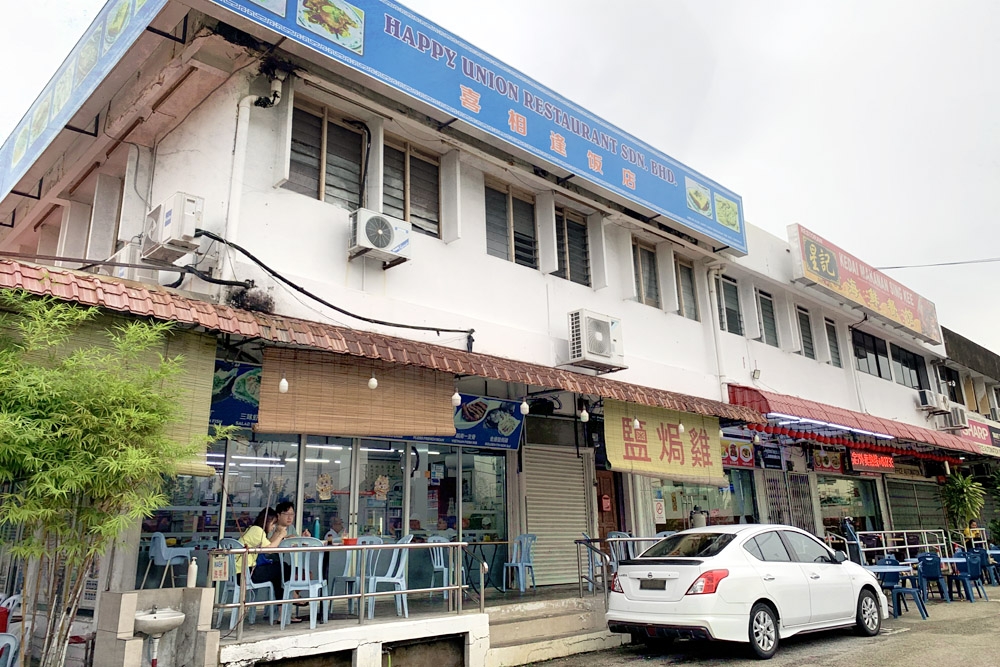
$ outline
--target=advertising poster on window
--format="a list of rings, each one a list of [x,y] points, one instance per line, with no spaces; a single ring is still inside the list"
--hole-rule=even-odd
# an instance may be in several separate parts
[[[213,381],[210,421],[211,425],[251,428],[257,423],[260,389],[261,366],[229,362],[217,359]]]
[[[934,304],[896,281],[833,244],[800,225],[789,225],[788,233],[793,259],[793,279],[803,283],[814,285],[832,296],[847,299],[868,313],[894,326],[904,328],[928,343],[941,344],[942,337]]]
[[[814,450],[812,454],[813,470],[818,473],[823,473],[842,474],[844,471],[843,459],[844,453],[839,451]]]
[[[721,442],[722,462],[723,467],[732,468],[754,468],[753,445],[748,442],[723,438]]]
[[[604,420],[607,457],[614,471],[628,472],[677,481],[728,487],[729,482],[723,471],[718,418],[632,404],[606,399],[604,403]]]
[[[461,394],[462,404],[455,408],[454,421],[456,432],[454,436],[442,436],[392,437],[395,440],[426,442],[456,446],[511,450],[518,449],[524,424],[524,417],[520,412],[520,402]]]
[[[742,201],[737,194],[596,116],[406,8],[385,0],[210,0],[268,30],[356,70],[584,180],[643,205],[689,230],[742,255],[748,253]]]

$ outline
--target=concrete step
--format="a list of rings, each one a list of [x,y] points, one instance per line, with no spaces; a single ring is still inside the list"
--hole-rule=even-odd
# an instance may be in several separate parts
[[[560,599],[542,600],[530,600],[522,602],[492,606],[487,606],[486,611],[490,618],[491,623],[513,618],[522,618],[547,614],[584,611],[589,611],[599,609],[603,612],[603,599],[598,597],[579,598],[574,596]]]
[[[491,617],[490,624],[490,638],[491,646],[530,642],[559,636],[592,632],[604,628],[604,616],[603,609],[597,610],[566,608],[545,610],[518,616],[510,615],[495,619]]]
[[[493,644],[491,635],[491,646],[487,654],[486,667],[511,667],[535,663],[581,653],[611,649],[628,642],[628,636],[610,633],[606,629],[581,633],[575,632],[552,636],[534,641],[507,643],[500,645]]]

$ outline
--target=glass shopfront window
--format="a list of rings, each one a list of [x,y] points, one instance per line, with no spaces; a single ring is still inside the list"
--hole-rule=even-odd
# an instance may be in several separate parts
[[[844,477],[818,476],[817,480],[824,530],[841,535],[841,520],[846,517],[851,517],[856,531],[875,531],[884,530],[877,497],[875,480]]]
[[[227,537],[239,538],[245,530],[251,526],[258,513],[265,507],[274,508],[278,503],[288,501],[295,503],[299,468],[298,457],[300,436],[293,434],[254,434],[253,439],[247,442],[230,441],[228,492],[228,506],[225,531]]]
[[[663,519],[657,519],[656,530],[681,530],[692,527],[692,516],[697,511],[707,512],[706,522],[710,525],[741,523],[755,523],[757,514],[754,499],[753,470],[734,469],[724,471],[730,483],[728,487],[719,487],[679,482],[667,479],[652,480],[654,500],[663,501],[664,509]]]
[[[303,472],[302,526],[304,530],[309,530],[312,536],[327,541],[339,542],[343,537],[349,536],[350,519],[351,468],[353,449],[353,439],[347,438],[308,436],[301,468]],[[319,528],[316,532],[317,521]]]
[[[374,535],[397,539],[403,534],[403,499],[404,481],[402,464],[406,444],[377,440],[361,440],[359,452],[358,520],[357,535]]]

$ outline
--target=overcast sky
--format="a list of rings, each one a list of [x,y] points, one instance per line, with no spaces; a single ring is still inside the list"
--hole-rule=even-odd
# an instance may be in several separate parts
[[[746,0],[403,0],[406,5],[487,52],[741,195],[748,221],[786,239],[786,225],[798,222],[875,267],[1000,257],[1000,4],[992,0],[815,2]],[[7,7],[0,28],[0,58],[8,64],[0,113],[0,136],[6,137],[103,5],[103,0],[34,0]],[[889,275],[936,303],[941,324],[1000,353],[1000,262],[975,265],[887,271]]]

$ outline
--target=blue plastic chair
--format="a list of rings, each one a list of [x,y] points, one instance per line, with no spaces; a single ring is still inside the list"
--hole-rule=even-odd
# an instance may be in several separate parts
[[[988,601],[982,581],[982,570],[980,557],[977,553],[957,551],[955,555],[957,559],[964,556],[965,562],[958,562],[958,573],[949,575],[949,592],[951,583],[958,582],[961,586],[960,592],[964,589],[965,596],[971,604],[974,600],[974,591],[979,592],[980,598]]]
[[[181,547],[168,547],[164,536],[161,532],[152,533],[149,549],[149,560],[140,589],[144,588],[150,569],[153,564],[164,568],[163,575],[161,579],[160,588],[164,585],[168,569],[171,576],[172,588],[175,584],[174,565],[183,565],[182,575],[186,578],[187,567],[190,562],[192,549]]]
[[[918,554],[918,565],[919,585],[922,598],[927,601],[930,592],[929,583],[936,583],[941,597],[947,602],[951,601],[948,591],[947,581],[942,573],[940,557],[936,554],[928,552]]]
[[[513,542],[509,561],[504,564],[503,591],[507,591],[508,571],[513,571],[517,578],[520,592],[524,594],[526,585],[526,577],[530,572],[532,589],[536,589],[533,567],[533,546],[537,538],[535,534],[520,534]]]
[[[283,580],[283,604],[281,610],[281,630],[291,621],[291,606],[286,603],[293,599],[292,592],[299,591],[306,592],[309,598],[329,595],[324,566],[324,552],[318,551],[309,552],[283,552],[279,554],[281,563]],[[314,547],[323,546],[322,540],[310,537],[283,538],[280,547]],[[310,601],[310,629],[315,629],[319,607],[319,602]],[[322,601],[324,622],[329,619],[329,601]],[[286,570],[290,577],[284,579]]]
[[[220,604],[233,604],[239,602],[240,596],[240,584],[237,579],[238,572],[235,563],[235,554],[228,554],[228,579],[223,583]],[[258,593],[262,595],[261,599],[275,600],[275,591],[270,581],[257,583],[251,580],[248,584],[246,598],[247,602],[256,601]],[[218,544],[219,549],[239,549],[246,548],[238,540],[231,538],[223,538]],[[229,625],[230,629],[235,629],[239,608],[231,608],[230,612],[231,616]],[[255,623],[258,606],[248,607],[247,615],[251,624]],[[269,623],[274,624],[274,605],[267,606]],[[221,628],[222,618],[226,610],[218,609],[216,625]]]
[[[1000,580],[998,576],[998,566],[991,558],[988,550],[982,547],[970,550],[970,551],[979,555],[982,569],[982,580],[984,584],[988,583],[992,585],[996,586]]]
[[[633,542],[608,542],[608,550],[610,554],[612,563],[612,571],[617,572],[618,565],[620,561],[634,558],[633,549]],[[607,540],[621,538],[630,538],[631,534],[621,531],[611,531],[607,533]]]
[[[882,588],[888,592],[893,604],[893,618],[899,618],[901,605],[908,611],[905,598],[910,597],[914,600],[923,620],[928,618],[928,612],[918,589],[900,586],[901,573],[895,572],[881,574],[880,580]],[[899,566],[899,562],[895,557],[889,556],[878,560],[877,565]]]
[[[598,577],[604,576],[601,561],[601,556],[587,548],[588,568],[588,592],[593,592],[595,583]],[[592,546],[596,544],[586,532],[582,532],[584,539],[592,544]]]

